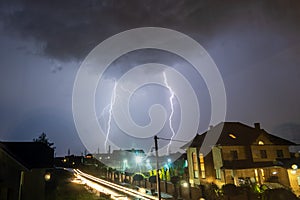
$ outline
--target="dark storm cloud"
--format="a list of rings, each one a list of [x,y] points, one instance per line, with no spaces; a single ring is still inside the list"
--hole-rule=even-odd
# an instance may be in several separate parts
[[[40,42],[45,43],[45,54],[60,59],[77,58],[81,58],[87,54],[94,46],[106,38],[130,27],[139,27],[141,23],[145,25],[150,22],[160,21],[166,15],[171,15],[169,10],[173,4],[166,2],[160,6],[162,10],[152,13],[155,3],[138,1],[130,3],[126,1],[77,1],[35,1],[17,2],[2,5],[2,16],[4,20],[5,28],[9,31],[24,37],[33,38]],[[155,16],[159,13],[164,13],[163,15]],[[176,10],[171,9],[173,13]]]
[[[0,2],[0,69],[1,79],[0,118],[3,124],[0,128],[0,138],[31,140],[43,131],[56,143],[57,151],[65,152],[67,148],[76,148],[76,143],[80,143],[72,121],[71,100],[73,83],[75,78],[77,65],[95,46],[108,37],[131,28],[150,26],[171,28],[182,32],[197,40],[208,51],[220,70],[225,84],[228,103],[227,120],[240,121],[247,124],[260,121],[263,127],[285,138],[299,141],[299,98],[300,32],[300,0],[143,0],[34,0],[11,0]],[[172,66],[188,77],[199,95],[203,128],[208,122],[203,113],[210,119],[210,98],[205,96],[207,89],[204,82],[199,83],[200,76],[187,70],[182,60],[174,55],[152,50],[145,50],[141,52],[133,52],[122,56],[113,63],[115,66],[109,68],[105,78],[109,79],[123,74],[133,66],[155,61]],[[72,147],[64,144],[76,141]],[[46,57],[39,57],[42,53]],[[135,119],[141,117],[136,114]]]
[[[299,135],[300,131],[300,124],[296,123],[284,123],[275,127],[274,132],[275,133],[280,134],[284,133],[285,134],[284,136],[292,141],[297,142],[297,140],[299,144],[299,137],[294,137],[298,135]]]
[[[159,26],[176,29],[192,36],[204,44],[208,43],[208,41],[216,39],[221,32],[229,32],[233,33],[237,36],[253,29],[257,29],[259,32],[263,33],[268,30],[264,37],[271,32],[276,32],[279,34],[290,34],[289,37],[293,37],[296,29],[299,34],[300,11],[299,0],[279,1],[270,0],[268,1],[222,1],[212,0],[208,1],[200,0],[193,0],[189,1],[175,0],[156,1],[152,0],[116,1],[108,0],[104,1],[88,0],[74,0],[64,1],[52,0],[50,1],[12,1],[1,4],[1,17],[3,20],[4,26],[8,33],[18,35],[27,38],[32,38],[44,45],[44,54],[50,57],[62,60],[74,59],[81,59],[96,45],[108,37],[126,29],[144,26]],[[253,35],[260,38],[263,35]]]

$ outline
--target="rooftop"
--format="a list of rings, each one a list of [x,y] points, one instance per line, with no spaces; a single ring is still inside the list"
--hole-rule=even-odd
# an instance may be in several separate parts
[[[13,158],[20,163],[27,169],[29,170],[35,168],[49,168],[53,167],[54,155],[54,149],[53,149],[49,147],[45,144],[40,142],[0,142],[0,148],[2,149]]]
[[[286,145],[291,146],[296,144],[292,142],[274,135],[270,134],[263,129],[262,130],[257,122],[255,127],[251,127],[247,125],[243,124],[239,122],[222,122],[200,135],[196,135],[190,144],[183,146],[183,148],[192,147],[200,147],[202,144],[207,134],[213,135],[217,135],[221,131],[220,137],[217,141],[216,145],[226,146],[245,145],[243,146],[252,145],[256,142],[259,137],[263,137],[268,139],[272,144],[277,145]]]

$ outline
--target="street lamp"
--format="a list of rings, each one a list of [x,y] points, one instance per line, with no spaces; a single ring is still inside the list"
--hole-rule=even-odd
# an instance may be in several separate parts
[[[155,144],[156,158],[156,169],[157,167],[156,176],[157,188],[158,196],[158,200],[161,200],[161,196],[160,183],[159,174],[159,170],[158,155],[158,141],[157,143],[158,138],[155,134],[154,139]]]
[[[140,164],[142,161],[142,157],[140,156],[136,156],[135,159],[137,164]]]

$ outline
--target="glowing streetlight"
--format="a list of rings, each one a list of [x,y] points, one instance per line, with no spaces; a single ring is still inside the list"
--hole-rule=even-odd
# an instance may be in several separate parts
[[[51,179],[51,175],[48,171],[44,176],[45,181],[49,181]]]
[[[136,156],[135,159],[137,164],[140,164],[142,161],[142,157],[140,156]]]
[[[187,182],[183,182],[182,185],[183,187],[187,188],[188,187],[188,183]]]

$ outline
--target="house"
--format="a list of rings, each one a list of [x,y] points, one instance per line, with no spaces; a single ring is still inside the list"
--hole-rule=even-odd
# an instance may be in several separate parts
[[[292,158],[288,147],[296,144],[289,141],[271,134],[260,128],[260,123],[255,123],[254,128],[238,122],[225,122],[217,125],[201,135],[197,135],[188,146],[184,147],[187,151],[189,174],[189,180],[192,185],[199,185],[204,182],[213,182],[219,185],[230,183],[238,185],[249,183],[257,183],[262,184],[266,182],[277,182],[288,187],[299,187],[298,184],[291,183],[290,178],[291,170],[291,166],[284,165]],[[220,136],[215,144],[210,147],[210,150],[205,156],[200,150],[204,140],[209,134],[216,135],[216,131],[221,131]]]
[[[45,181],[51,177],[46,173],[46,169],[52,168],[53,164],[54,150],[43,143],[37,142],[0,142],[0,200],[28,200],[37,199],[41,200],[45,199]]]

